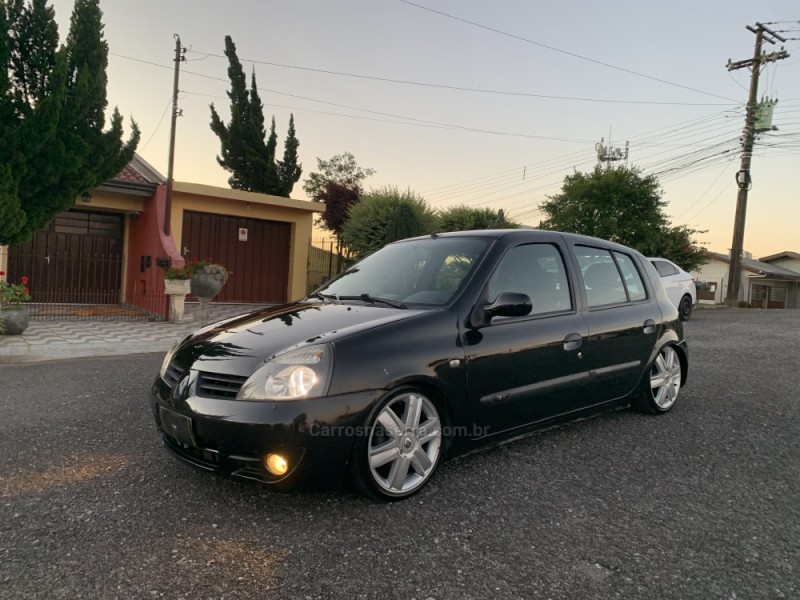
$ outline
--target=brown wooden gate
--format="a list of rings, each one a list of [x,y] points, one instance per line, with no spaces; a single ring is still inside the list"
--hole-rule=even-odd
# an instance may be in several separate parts
[[[119,304],[122,285],[123,238],[124,216],[116,213],[103,213],[75,210],[59,214],[46,230],[38,231],[29,242],[11,247],[9,255],[9,281],[17,281],[24,275],[28,276],[33,302],[43,303],[98,304]]]
[[[182,235],[183,244],[182,253],[187,260],[209,258],[224,265],[230,273],[227,283],[215,300],[219,302],[269,303],[283,303],[287,300],[291,231],[291,225],[287,223],[233,216],[218,215],[189,211],[184,211]]]

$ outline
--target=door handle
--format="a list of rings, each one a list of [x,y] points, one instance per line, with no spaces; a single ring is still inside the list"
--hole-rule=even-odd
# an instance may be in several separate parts
[[[183,248],[183,254],[185,255],[190,253],[190,251],[185,245]]]
[[[650,334],[655,332],[656,328],[656,326],[655,321],[651,319],[648,319],[644,322],[643,327],[643,332],[646,334]]]
[[[563,343],[565,351],[572,351],[577,349],[581,347],[582,343],[582,338],[580,334],[576,333],[571,333],[566,336]]]

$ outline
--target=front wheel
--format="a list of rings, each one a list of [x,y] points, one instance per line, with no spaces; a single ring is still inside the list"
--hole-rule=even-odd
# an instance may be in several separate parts
[[[353,475],[356,486],[361,492],[370,497],[387,500],[405,498],[419,491],[429,480],[437,467],[442,451],[442,425],[438,410],[433,402],[418,390],[408,389],[394,394],[380,404],[368,424],[364,440],[357,445]]]
[[[661,350],[653,363],[648,377],[644,379],[641,392],[635,403],[636,407],[643,412],[654,414],[664,413],[670,410],[676,402],[681,387],[682,367],[678,353],[673,346],[664,346]]]

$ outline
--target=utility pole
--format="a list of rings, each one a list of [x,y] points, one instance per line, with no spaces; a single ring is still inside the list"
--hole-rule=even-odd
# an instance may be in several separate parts
[[[756,35],[755,48],[753,58],[736,62],[728,61],[727,68],[730,71],[747,67],[751,67],[751,79],[742,140],[742,151],[740,169],[735,176],[738,187],[737,199],[726,301],[727,307],[734,307],[738,305],[741,279],[741,267],[748,192],[752,184],[750,172],[755,133],[758,85],[760,71],[763,64],[787,58],[789,54],[782,47],[780,51],[767,54],[762,52],[763,41],[775,44],[777,40],[785,42],[784,38],[764,25],[757,22],[755,27],[747,25],[747,29]]]
[[[174,74],[173,93],[171,126],[169,146],[168,167],[166,190],[165,215],[164,224],[164,233],[169,236],[171,233],[171,212],[172,202],[173,172],[177,117],[182,115],[182,111],[178,107],[179,79],[180,63],[186,60],[185,56],[186,48],[182,47],[179,35],[174,35],[176,41],[174,63],[175,61]]]

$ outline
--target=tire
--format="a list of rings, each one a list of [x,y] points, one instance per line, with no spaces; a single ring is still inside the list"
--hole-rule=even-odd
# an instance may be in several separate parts
[[[634,404],[637,409],[648,414],[660,414],[668,412],[674,405],[680,392],[682,376],[682,366],[678,352],[674,347],[667,345],[662,348],[653,363],[648,375],[643,379],[641,391]]]
[[[682,297],[678,307],[679,315],[681,321],[687,321],[691,318],[693,307],[692,298],[687,294]]]
[[[418,390],[409,388],[396,392],[380,403],[368,422],[364,437],[356,446],[352,473],[355,486],[363,495],[382,500],[392,500],[406,498],[421,490],[432,476],[438,465],[444,446],[440,413],[433,401]]]

